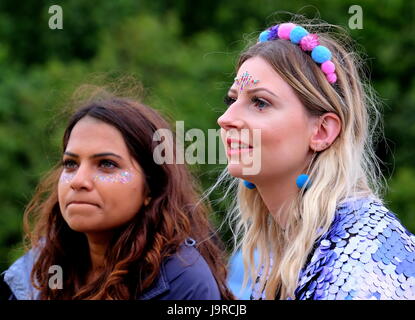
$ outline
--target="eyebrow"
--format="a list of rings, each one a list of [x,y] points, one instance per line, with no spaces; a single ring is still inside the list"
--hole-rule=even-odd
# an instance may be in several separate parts
[[[122,157],[114,153],[110,152],[103,152],[105,153],[100,153],[90,156],[90,158],[95,158],[108,156],[112,156],[116,157],[120,159],[124,159]],[[76,154],[71,152],[65,151],[64,154],[75,158],[79,158],[79,155]]]
[[[269,90],[265,88],[255,88],[251,89],[247,89],[246,91],[249,93],[254,93],[260,91],[265,91],[267,92],[276,98],[278,98],[278,96],[276,94]],[[230,88],[229,93],[237,93],[237,90],[235,89],[231,89]]]

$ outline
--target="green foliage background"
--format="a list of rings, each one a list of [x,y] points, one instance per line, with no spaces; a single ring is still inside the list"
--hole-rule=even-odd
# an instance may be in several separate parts
[[[56,118],[73,91],[93,75],[104,73],[110,77],[125,74],[135,75],[147,90],[145,102],[176,120],[183,120],[186,128],[217,129],[216,120],[223,110],[223,97],[232,79],[237,52],[246,45],[242,36],[259,32],[277,19],[275,12],[284,11],[303,14],[310,18],[319,15],[324,20],[347,28],[350,15],[349,6],[357,4],[363,8],[363,29],[349,30],[352,36],[363,49],[371,72],[372,83],[384,102],[384,123],[388,147],[382,142],[376,152],[385,163],[384,170],[390,187],[386,196],[388,205],[411,231],[415,233],[415,150],[413,146],[415,139],[415,58],[415,1],[385,0],[347,1],[343,0],[303,1],[262,0],[240,1],[139,0],[99,1],[68,0],[64,1],[26,0],[22,3],[10,0],[1,0],[0,6],[0,267],[2,271],[21,254],[22,226],[22,214],[40,178],[60,157],[60,145],[63,123]],[[201,179],[204,189],[212,184],[221,166],[201,165],[192,168]],[[49,6],[59,4],[63,10],[63,30],[48,29]],[[215,220],[218,225],[223,215],[223,207],[215,206]]]

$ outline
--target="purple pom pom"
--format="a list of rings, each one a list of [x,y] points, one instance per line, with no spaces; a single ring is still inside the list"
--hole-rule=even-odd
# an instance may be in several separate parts
[[[269,40],[273,40],[278,39],[278,33],[279,25],[276,25],[271,27],[267,30],[269,30],[269,34],[268,38]]]

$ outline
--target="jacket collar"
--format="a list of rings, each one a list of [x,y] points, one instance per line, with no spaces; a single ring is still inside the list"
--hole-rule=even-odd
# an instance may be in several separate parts
[[[34,250],[32,249],[13,263],[4,273],[4,280],[7,284],[17,300],[36,300],[38,296],[39,292],[32,284],[30,278],[31,273],[36,256]],[[156,297],[169,290],[170,286],[166,275],[165,264],[161,264],[160,272],[153,285],[144,292],[138,299],[143,300],[148,300]]]
[[[170,288],[170,287],[166,274],[165,264],[163,262],[161,265],[159,274],[155,281],[153,285],[152,285],[137,299],[142,300],[149,300],[154,298],[171,289]]]
[[[4,273],[4,280],[7,284],[14,295],[18,300],[34,300],[37,298],[39,291],[35,288],[33,286],[30,280],[31,273],[32,269],[35,259],[35,254],[34,250],[31,250],[14,262]]]

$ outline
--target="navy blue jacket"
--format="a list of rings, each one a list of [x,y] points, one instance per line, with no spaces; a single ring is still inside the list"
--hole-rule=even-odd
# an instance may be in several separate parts
[[[217,300],[221,299],[220,292],[215,279],[207,263],[194,246],[192,242],[187,241],[175,254],[169,257],[162,263],[159,274],[154,283],[137,299],[144,300],[154,299],[159,300]],[[32,250],[18,259],[9,269],[2,273],[0,280],[0,297],[4,299],[15,300],[36,300],[39,291],[33,287],[30,281],[30,275],[35,257]]]

